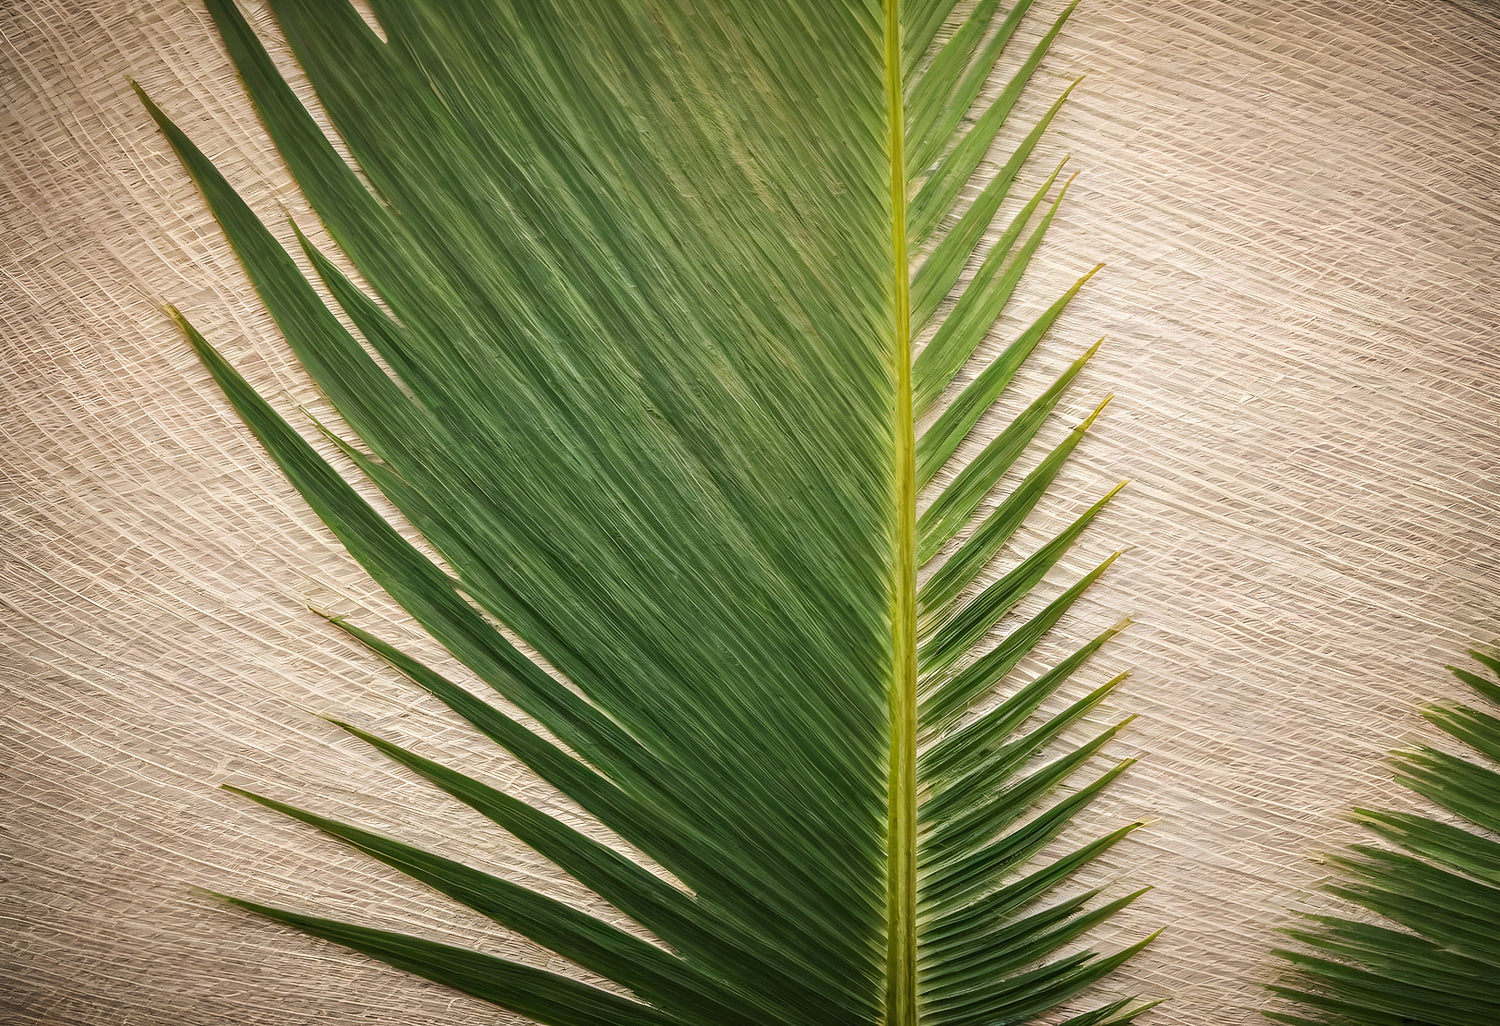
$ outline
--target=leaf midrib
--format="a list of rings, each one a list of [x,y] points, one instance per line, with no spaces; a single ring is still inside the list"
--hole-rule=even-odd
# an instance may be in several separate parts
[[[892,678],[890,688],[890,739],[887,842],[887,955],[885,1013],[886,1026],[916,1026],[916,763],[917,701],[915,444],[912,397],[909,258],[907,250],[902,63],[899,0],[885,0],[885,79],[888,115],[891,205],[893,360],[897,375],[894,402],[894,468],[895,542],[892,595]]]

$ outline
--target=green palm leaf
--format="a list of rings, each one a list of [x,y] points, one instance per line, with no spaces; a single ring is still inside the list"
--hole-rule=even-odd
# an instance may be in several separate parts
[[[273,0],[271,6],[335,133],[325,136],[231,0],[208,0],[225,45],[284,160],[361,283],[299,233],[308,277],[202,154],[149,99],[146,105],[201,190],[295,354],[353,432],[340,448],[442,557],[435,563],[381,516],[174,310],[185,332],[234,407],[351,554],[454,657],[538,724],[535,732],[353,624],[337,624],[676,878],[663,877],[504,793],[346,723],[339,726],[515,835],[641,926],[651,941],[493,875],[261,795],[245,796],[333,836],[626,989],[626,997],[534,968],[401,935],[236,900],[236,904],[551,1024],[990,1024],[1029,1021],[1104,976],[1148,941],[1102,957],[1075,941],[1135,897],[1053,892],[1138,823],[1062,852],[1048,845],[1127,764],[1089,769],[1121,723],[1074,744],[1055,745],[1121,678],[1040,719],[1040,711],[1115,628],[978,716],[967,711],[1013,671],[1108,561],[994,644],[985,639],[1030,595],[1115,492],[988,585],[976,583],[1034,507],[1095,417],[1078,426],[987,515],[980,508],[1038,433],[1095,346],[944,485],[941,472],[1087,278],[1087,274],[960,389],[958,383],[1018,284],[1062,198],[1053,176],[1000,224],[996,218],[1061,97],[993,175],[982,171],[988,150],[1072,8],[1060,11],[992,102],[979,97],[1022,26],[1027,0],[998,20],[993,0],[954,20],[954,3],[527,3],[373,0],[378,33],[344,0]],[[1074,1015],[1074,1025],[1129,1022],[1142,1008],[1127,999]],[[553,672],[520,653],[497,623],[532,646]]]
[[[1381,916],[1389,925],[1329,916],[1312,917],[1309,928],[1284,931],[1307,947],[1278,953],[1295,967],[1287,982],[1272,991],[1306,1007],[1306,1014],[1267,1013],[1276,1021],[1313,1026],[1463,1026],[1500,1020],[1500,942],[1495,929],[1500,915],[1500,771],[1423,745],[1391,756],[1397,781],[1472,825],[1467,828],[1412,813],[1355,809],[1355,818],[1401,851],[1359,844],[1332,860],[1341,878],[1326,889]],[[1422,715],[1448,734],[1477,750],[1491,763],[1500,763],[1500,717],[1458,703],[1429,706]],[[1489,705],[1500,707],[1500,660],[1473,651],[1483,673],[1449,667]]]

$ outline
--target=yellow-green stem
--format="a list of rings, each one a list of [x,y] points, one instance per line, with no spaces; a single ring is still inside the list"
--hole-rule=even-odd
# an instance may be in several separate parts
[[[892,599],[893,669],[890,693],[890,750],[888,798],[887,982],[885,1008],[885,1026],[917,1026],[916,965],[916,662],[915,525],[916,519],[915,446],[912,404],[909,272],[906,231],[902,63],[898,0],[886,0],[886,80],[888,107],[892,237],[893,343],[897,383],[895,394],[895,457],[896,545]]]

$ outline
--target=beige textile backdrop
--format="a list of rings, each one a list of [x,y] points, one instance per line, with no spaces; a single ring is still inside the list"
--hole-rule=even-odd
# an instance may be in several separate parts
[[[1500,253],[1500,17],[1492,2],[1086,0],[1046,65],[1033,108],[1072,75],[1088,72],[1034,171],[1065,150],[1083,173],[1029,280],[1025,312],[1098,258],[1110,263],[1047,342],[1026,388],[1103,333],[1110,339],[1069,403],[1070,417],[1111,389],[1119,394],[1047,510],[1056,519],[1123,475],[1134,479],[1072,564],[1130,549],[1063,632],[1077,640],[1128,612],[1137,620],[1088,678],[1136,667],[1114,710],[1142,714],[1116,750],[1143,758],[1089,822],[1156,819],[1093,875],[1117,888],[1157,884],[1105,942],[1169,928],[1112,986],[1172,998],[1149,1022],[1225,1026],[1257,1022],[1275,926],[1323,902],[1311,891],[1325,872],[1310,856],[1355,836],[1336,814],[1351,803],[1404,802],[1378,762],[1382,751],[1424,735],[1415,703],[1458,692],[1440,666],[1496,635],[1500,453],[1495,262]],[[312,713],[343,715],[512,788],[575,820],[564,804],[336,636],[304,607],[330,609],[438,659],[324,533],[220,400],[156,304],[174,301],[288,411],[322,405],[291,369],[208,216],[127,88],[134,75],[271,218],[313,223],[267,146],[200,11],[177,0],[22,0],[4,5],[0,165],[3,476],[0,642],[4,647],[0,1021],[34,1026],[507,1023],[504,1012],[217,906],[194,886],[325,910],[552,965],[559,960],[425,894],[387,870],[217,790],[228,779],[398,834],[589,905],[589,897],[519,846],[339,737]]]

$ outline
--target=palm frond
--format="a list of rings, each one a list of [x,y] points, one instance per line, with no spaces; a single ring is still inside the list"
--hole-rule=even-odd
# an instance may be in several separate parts
[[[1113,556],[993,644],[996,628],[1034,592],[1119,488],[992,582],[979,584],[1100,412],[1096,409],[987,513],[980,513],[1099,346],[1091,348],[947,482],[944,470],[1093,271],[1086,273],[993,360],[973,365],[1064,199],[1059,168],[1001,224],[1000,212],[1066,91],[991,173],[985,159],[1072,7],[1013,59],[1029,0],[999,18],[994,0],[956,17],[952,0],[896,4],[372,0],[378,32],[345,0],[271,0],[270,7],[332,126],[327,135],[286,82],[233,0],[207,6],[268,132],[358,282],[302,233],[290,255],[202,152],[142,93],[146,106],[208,202],[290,347],[352,432],[338,447],[442,557],[437,564],[386,521],[175,309],[172,313],[235,409],[352,556],[462,665],[536,722],[545,737],[352,623],[335,623],[674,877],[673,882],[497,789],[347,723],[339,727],[518,837],[648,932],[657,943],[486,872],[261,794],[239,793],[345,843],[624,988],[628,997],[518,963],[234,898],[236,905],[553,1024],[989,1024],[1026,1021],[1073,998],[1151,940],[1101,956],[1076,941],[1139,895],[1051,894],[1140,824],[1058,851],[1049,845],[1128,762],[1090,769],[1124,722],[1066,741],[1124,677],[1043,715],[1114,627],[981,714],[969,711],[1017,668]],[[1076,1026],[1130,1022],[1146,1005],[1115,999],[1067,1019]],[[981,98],[1001,62],[1015,65],[997,98]],[[536,650],[550,669],[522,654],[499,625]]]
[[[1467,828],[1412,813],[1356,809],[1353,816],[1394,848],[1357,845],[1331,860],[1340,875],[1325,889],[1376,914],[1384,923],[1325,916],[1312,917],[1309,927],[1284,931],[1304,947],[1278,952],[1295,970],[1272,991],[1307,1008],[1306,1014],[1268,1013],[1276,1021],[1327,1026],[1463,1026],[1500,1020],[1500,943],[1494,927],[1500,919],[1500,771],[1423,745],[1391,756],[1397,781],[1471,825]],[[1438,704],[1422,711],[1425,718],[1493,763],[1500,763],[1500,719],[1490,712],[1458,704]],[[1473,651],[1483,673],[1450,667],[1488,706],[1500,706],[1500,660]]]

